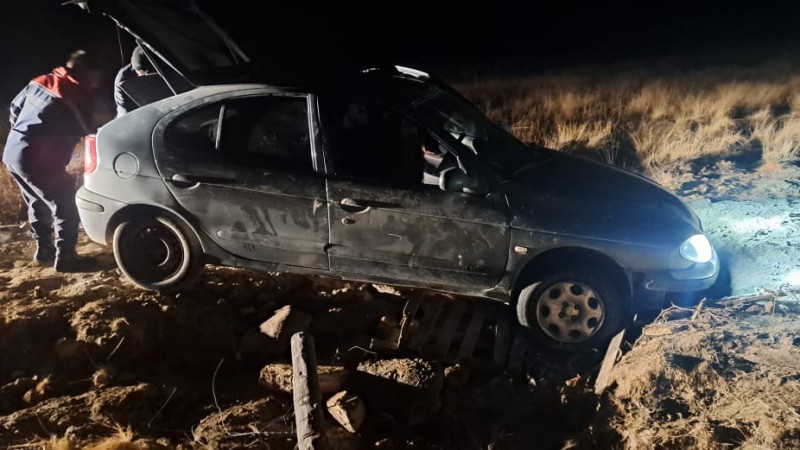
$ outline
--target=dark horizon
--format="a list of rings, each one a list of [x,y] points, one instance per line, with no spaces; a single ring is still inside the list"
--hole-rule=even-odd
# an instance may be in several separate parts
[[[502,73],[526,73],[670,58],[691,63],[715,53],[727,54],[727,61],[735,62],[739,54],[743,63],[778,51],[789,52],[800,43],[800,5],[773,7],[766,5],[720,3],[644,5],[632,2],[580,5],[575,2],[560,2],[541,5],[503,0],[484,5],[460,5],[449,2],[422,3],[417,0],[380,5],[360,0],[342,4],[299,2],[291,4],[265,3],[256,15],[251,2],[198,0],[205,11],[222,25],[253,59],[283,67],[298,64],[323,71],[328,64],[371,62],[395,62],[428,68],[450,76],[462,72],[480,76]],[[63,63],[69,51],[84,47],[101,55],[109,76],[128,59],[132,41],[123,30],[119,35],[111,19],[85,12],[74,6],[60,6],[60,0],[26,0],[7,5],[0,24],[3,41],[9,42],[6,74],[0,89],[0,100],[7,102],[29,79]]]

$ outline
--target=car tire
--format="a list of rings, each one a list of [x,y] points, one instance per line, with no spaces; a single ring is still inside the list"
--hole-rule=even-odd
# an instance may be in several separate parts
[[[171,219],[161,214],[153,217],[130,219],[119,224],[115,230],[113,238],[113,252],[118,266],[125,276],[142,289],[166,291],[175,290],[190,285],[200,275],[203,265],[203,252],[195,237],[186,232]]]
[[[619,286],[605,272],[584,268],[575,268],[554,271],[523,283],[517,297],[516,310],[519,322],[529,330],[531,339],[545,349],[564,351],[575,351],[594,348],[604,348],[612,336],[622,329],[625,325],[627,297],[624,290]]]

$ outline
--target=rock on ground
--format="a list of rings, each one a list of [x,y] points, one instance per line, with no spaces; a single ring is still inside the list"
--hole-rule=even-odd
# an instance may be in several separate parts
[[[363,396],[367,409],[371,411],[384,411],[408,423],[420,423],[440,410],[442,404],[441,393],[444,382],[444,373],[442,367],[432,362],[420,359],[388,359],[360,363],[354,376],[354,385],[357,392]]]
[[[263,367],[260,373],[259,382],[267,391],[275,393],[292,393],[292,364],[270,364]],[[327,366],[323,365],[317,367],[317,372],[321,395],[330,395],[339,391],[342,389],[347,379],[348,371],[344,368],[340,366]]]

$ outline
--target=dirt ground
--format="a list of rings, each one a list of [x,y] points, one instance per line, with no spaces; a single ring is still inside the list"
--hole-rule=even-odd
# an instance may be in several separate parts
[[[800,448],[800,317],[791,288],[798,262],[800,215],[793,213],[795,167],[777,177],[745,176],[700,180],[709,187],[702,193],[692,192],[694,180],[687,180],[683,194],[702,220],[725,261],[731,282],[720,290],[737,295],[772,292],[779,299],[723,306],[711,302],[692,320],[692,309],[674,308],[648,327],[630,329],[622,348],[625,353],[613,370],[611,388],[599,397],[592,390],[602,354],[587,355],[579,364],[532,354],[529,371],[484,364],[456,364],[409,351],[370,351],[370,339],[381,336],[381,317],[400,317],[404,303],[417,292],[309,277],[209,267],[197,287],[178,294],[148,293],[132,287],[119,273],[109,250],[82,238],[78,252],[95,257],[95,271],[64,275],[29,263],[33,248],[20,224],[0,225],[0,443],[7,448],[225,449],[242,448],[293,448],[295,444],[291,393],[265,389],[258,376],[266,364],[289,361],[285,338],[267,338],[258,328],[285,305],[308,317],[305,327],[316,339],[320,364],[342,365],[349,373],[342,388],[363,398],[367,416],[356,434],[337,426],[328,431],[337,448],[416,449],[463,449],[696,448]]]

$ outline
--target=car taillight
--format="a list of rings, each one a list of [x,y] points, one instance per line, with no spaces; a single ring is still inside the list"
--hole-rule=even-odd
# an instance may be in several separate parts
[[[95,171],[97,167],[97,158],[96,139],[96,135],[87,135],[84,139],[84,169],[85,173],[91,173]]]

